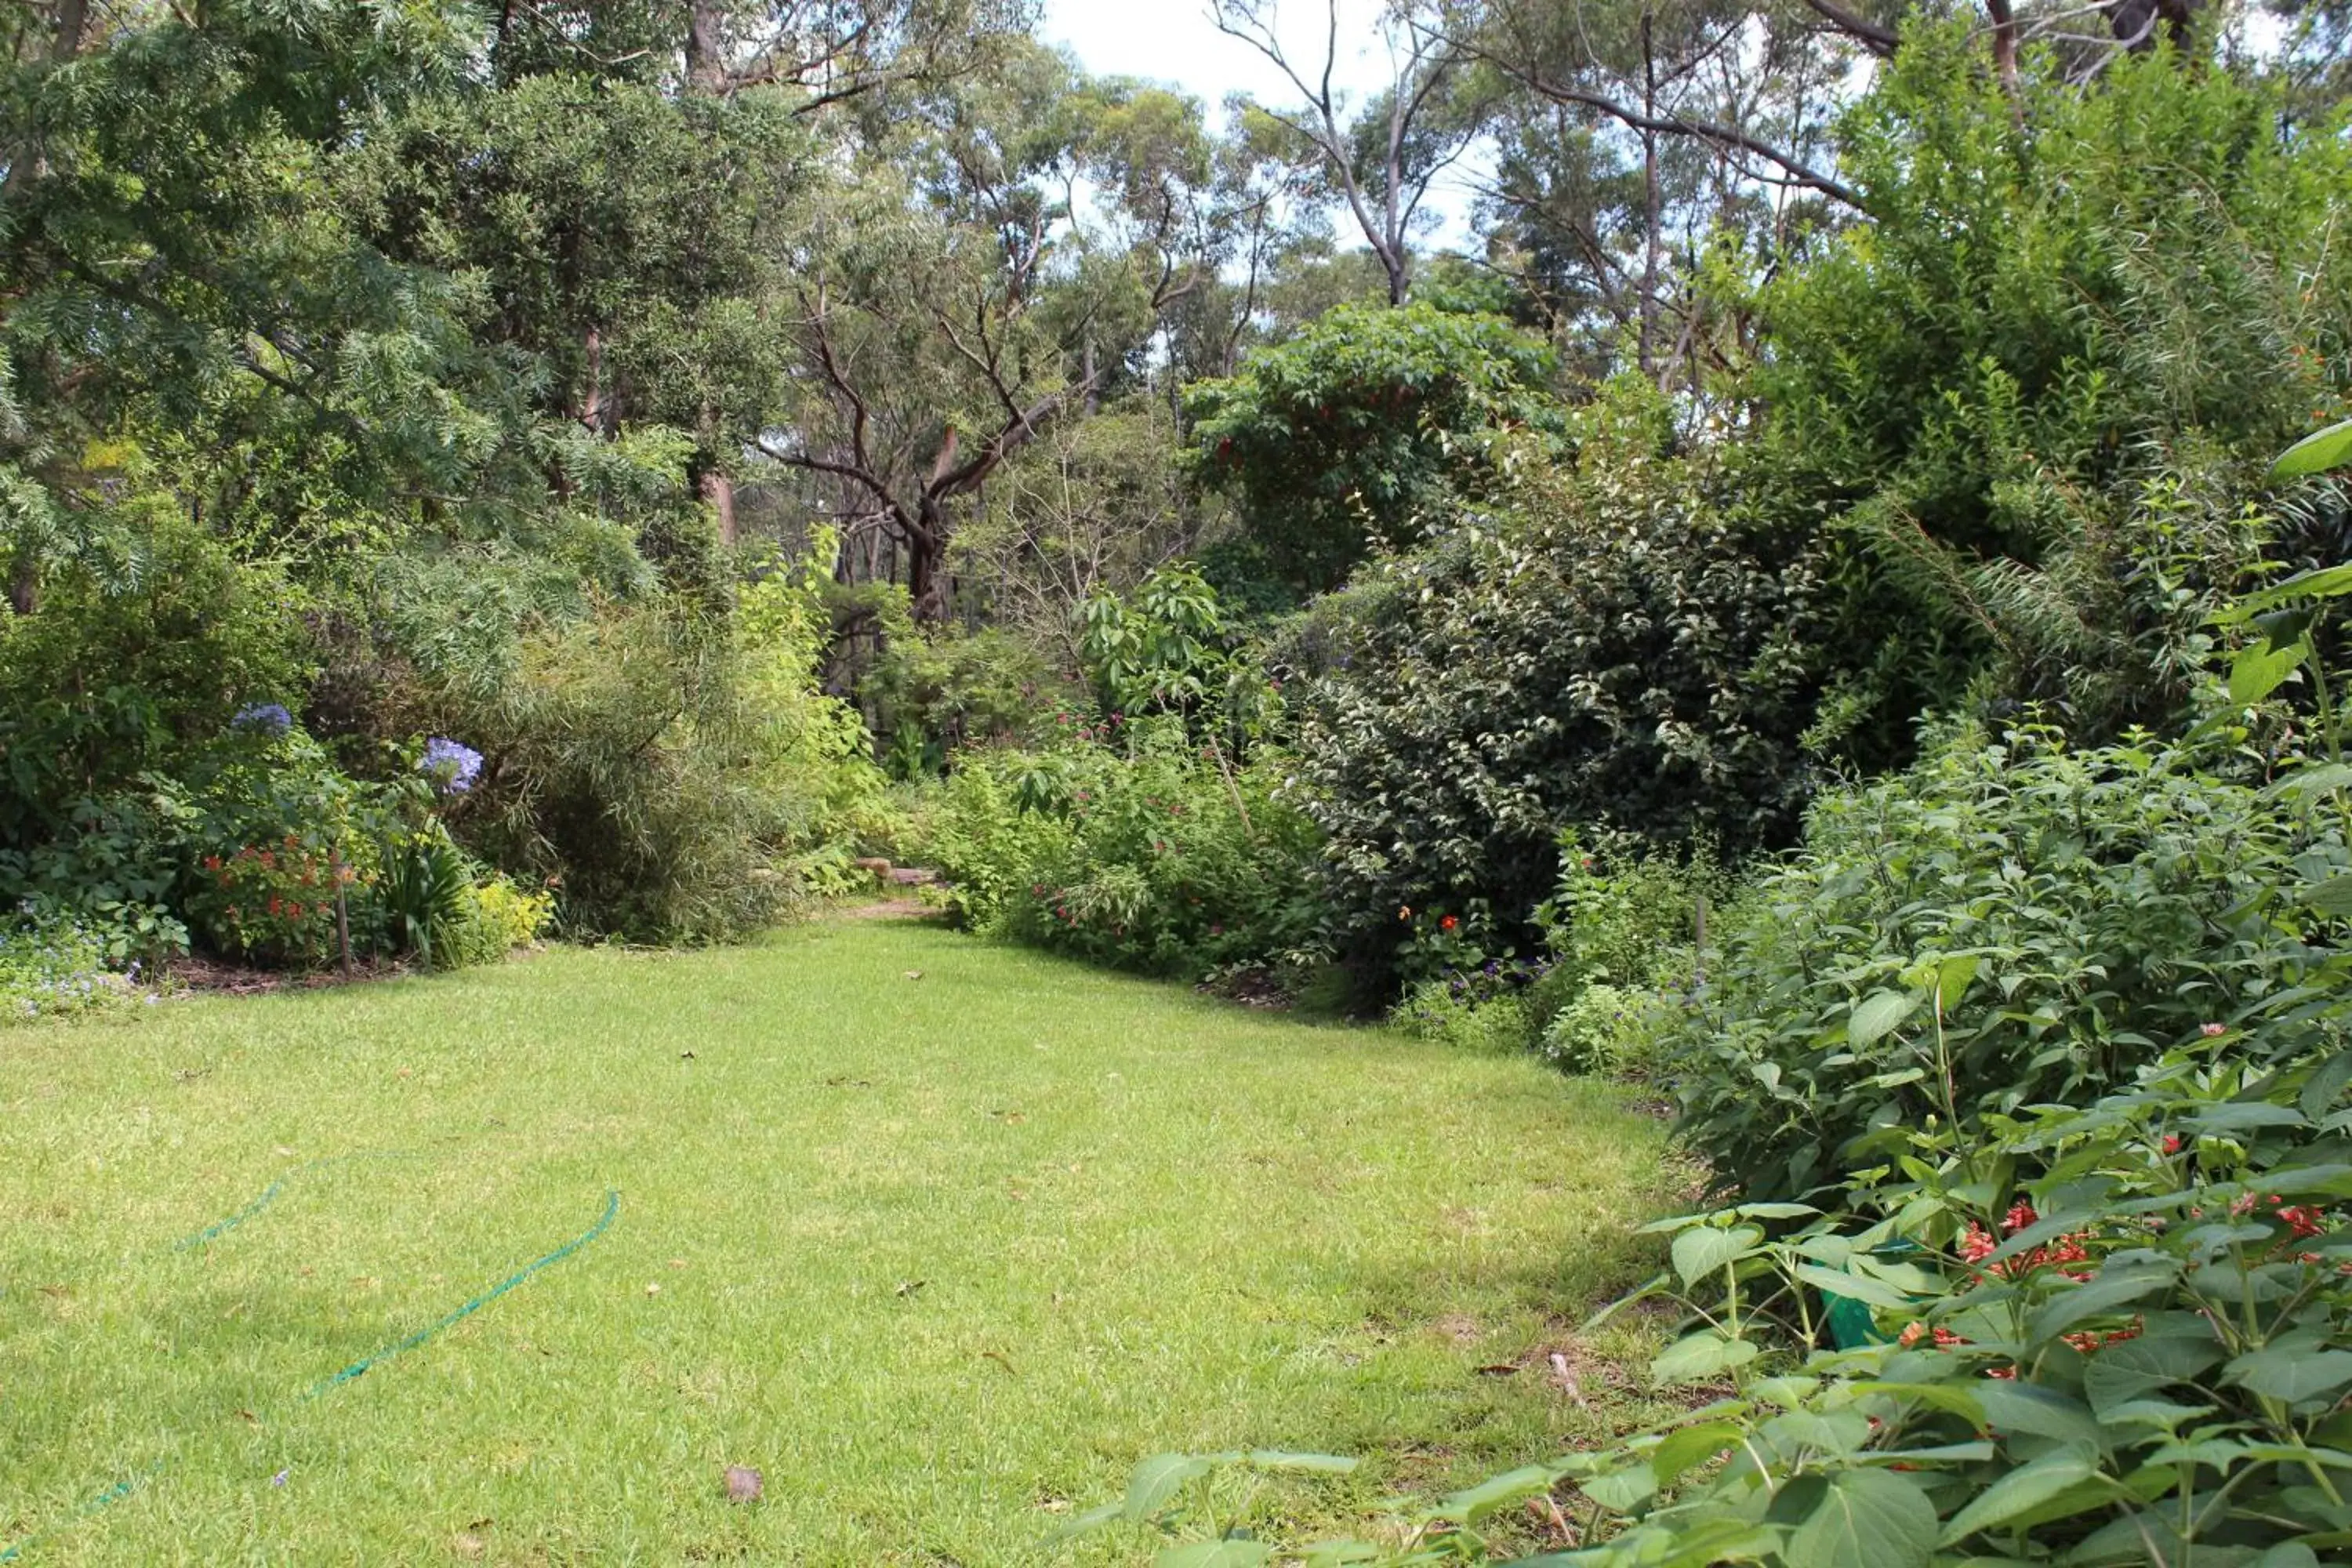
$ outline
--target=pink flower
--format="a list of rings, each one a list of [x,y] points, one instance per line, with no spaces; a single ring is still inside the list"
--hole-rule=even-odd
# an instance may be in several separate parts
[[[2209,1022],[2200,1026],[2200,1035],[2209,1038],[2221,1037],[2227,1032],[2224,1025],[2214,1022]]]

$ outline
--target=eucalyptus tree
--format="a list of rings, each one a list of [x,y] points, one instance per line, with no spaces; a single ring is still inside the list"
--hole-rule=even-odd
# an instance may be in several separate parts
[[[1273,0],[1211,0],[1210,15],[1221,31],[1252,47],[1285,78],[1292,92],[1287,100],[1252,106],[1291,139],[1290,161],[1318,174],[1330,199],[1346,212],[1385,276],[1389,303],[1402,304],[1412,280],[1414,232],[1433,184],[1476,142],[1482,129],[1481,107],[1463,52],[1441,32],[1423,26],[1408,8],[1383,10],[1376,29],[1390,67],[1387,85],[1357,101],[1334,84],[1341,62],[1342,31],[1339,0],[1324,0],[1319,44],[1302,54],[1284,40]]]
[[[945,619],[953,596],[946,563],[959,521],[1007,461],[1055,424],[1085,413],[1101,389],[1131,372],[1167,310],[1202,288],[1215,250],[1210,162],[1198,105],[1155,89],[1086,80],[1065,58],[1035,45],[1012,47],[986,78],[937,89],[857,154],[855,177],[826,191],[783,258],[798,353],[789,371],[786,412],[756,446],[773,463],[810,478],[844,531],[845,578],[903,580],[919,621]]]

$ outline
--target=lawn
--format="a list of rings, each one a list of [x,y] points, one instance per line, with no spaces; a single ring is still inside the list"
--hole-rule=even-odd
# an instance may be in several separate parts
[[[1259,1504],[1309,1528],[1368,1521],[1389,1493],[1475,1477],[1593,1435],[1622,1411],[1565,1393],[1540,1370],[1563,1325],[1642,1268],[1627,1224],[1660,1201],[1659,1131],[1607,1088],[1565,1081],[1528,1060],[1469,1057],[1382,1031],[1315,1026],[898,921],[801,927],[753,947],[687,954],[560,950],[500,968],[355,988],[173,1003],[132,1020],[0,1030],[0,1552],[22,1543],[21,1562],[993,1563],[1045,1560],[1038,1544],[1067,1512],[1118,1495],[1136,1460],[1157,1451],[1278,1446],[1365,1455],[1358,1476],[1272,1491]],[[610,1227],[456,1323],[339,1384],[333,1374],[439,1321],[594,1226],[617,1194]],[[1066,1561],[1136,1561],[1146,1542],[1134,1531],[1062,1549]],[[730,1502],[721,1476],[730,1463],[764,1472],[758,1501]]]

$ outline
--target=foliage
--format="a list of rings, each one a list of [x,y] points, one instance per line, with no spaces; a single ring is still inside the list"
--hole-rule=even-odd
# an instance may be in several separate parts
[[[1839,166],[1870,216],[1757,298],[1770,344],[1751,385],[1789,505],[1827,514],[1843,546],[1853,702],[1841,750],[1868,768],[1903,757],[1913,714],[1951,702],[1979,678],[1995,696],[2044,700],[2079,739],[2105,740],[2131,722],[2165,725],[2180,710],[2202,658],[2203,616],[2237,587],[2278,525],[2245,507],[2275,450],[2341,404],[2340,369],[2352,347],[2352,262],[2334,241],[2352,149],[2339,135],[2283,131],[2281,84],[2227,68],[2188,68],[2167,49],[2116,60],[2086,92],[2046,59],[2012,89],[1985,68],[1981,42],[1958,26],[1921,28],[1843,124]]]
[[[438,827],[405,835],[384,846],[379,898],[395,942],[430,971],[437,963],[448,967],[456,958],[475,910],[470,867],[467,858]]]
[[[1241,753],[1281,721],[1277,690],[1246,647],[1214,588],[1192,567],[1179,564],[1154,571],[1129,596],[1098,595],[1081,607],[1080,658],[1100,708],[1115,718],[1157,712],[1181,716],[1204,744]]]
[[[225,731],[240,707],[297,693],[308,674],[299,626],[287,615],[292,589],[278,571],[236,562],[221,545],[172,515],[142,521],[135,506],[110,531],[108,549],[52,570],[43,581],[37,614],[0,613],[0,848],[24,855],[59,837],[70,837],[89,824],[93,804],[138,794],[141,776],[171,772]]]
[[[1734,1384],[1673,1428],[1510,1474],[1434,1505],[1426,1522],[1443,1531],[1423,1561],[1478,1559],[1482,1530],[1499,1507],[1572,1480],[1588,1506],[1581,1549],[1550,1560],[1591,1567],[1665,1563],[1927,1564],[1941,1553],[1997,1553],[2006,1562],[2312,1563],[2352,1537],[2340,1482],[2352,1459],[2340,1399],[2352,1372],[2352,1238],[2338,1205],[2352,1194],[2346,1152],[2345,967],[2337,961],[2312,985],[2244,995],[2238,1026],[2194,1033],[2093,1102],[1912,1129],[1891,1166],[1859,1174],[1831,1213],[1770,1202],[1659,1222],[1672,1237],[1672,1271],[1650,1286],[1690,1305],[1694,1330],[1656,1356],[1651,1374],[1664,1384]],[[1979,981],[1930,969],[1928,986],[1960,995]],[[1810,1221],[1776,1240],[1769,1226]]]
[[[155,993],[140,989],[141,960],[120,958],[120,934],[36,900],[27,900],[0,922],[0,1022],[79,1016],[119,1007],[143,994],[152,1003]]]
[[[1581,986],[1542,1028],[1538,1051],[1567,1072],[1646,1079],[1658,1077],[1664,1065],[1661,1038],[1666,1034],[1672,1005],[1655,993],[1595,981]]]
[[[1434,972],[1414,945],[1427,921],[1457,917],[1466,943],[1485,955],[1533,949],[1537,909],[1555,889],[1562,823],[1614,825],[1670,847],[1701,835],[1735,856],[1787,837],[1812,783],[1802,747],[1825,661],[1822,560],[1812,538],[1745,516],[1738,505],[1738,463],[1723,454],[1664,455],[1638,400],[1596,415],[1576,468],[1558,468],[1517,447],[1502,454],[1509,488],[1495,509],[1465,510],[1431,545],[1374,564],[1286,643],[1280,659],[1313,674],[1297,705],[1304,805],[1328,836],[1322,884],[1367,989],[1379,993],[1396,974]]]
[[[550,627],[525,639],[515,675],[488,692],[445,692],[420,710],[473,739],[490,761],[450,821],[460,840],[496,865],[557,886],[571,930],[704,941],[751,931],[789,907],[801,891],[791,867],[822,843],[887,837],[897,829],[863,722],[855,709],[815,689],[814,668],[824,622],[806,562],[780,563],[744,591],[734,616],[723,618],[676,605],[610,609],[584,622]]]
[[[1722,1173],[1756,1197],[1786,1198],[1885,1157],[1924,1116],[1954,1114],[1969,1129],[1984,1115],[2075,1099],[2126,1079],[2168,1043],[2230,1016],[2242,999],[2300,984],[2326,963],[2327,925],[2308,890],[2352,863],[2334,814],[2282,807],[2223,748],[2148,741],[2076,752],[2048,730],[2017,730],[1996,741],[1964,731],[1908,773],[1818,804],[1802,856],[1765,874],[1724,946],[1720,973],[1675,1041],[1686,1137]],[[1926,952],[1968,957],[1988,982],[1941,1010],[1921,1011],[1904,979]]]
[[[1422,514],[1455,484],[1476,471],[1466,452],[1485,432],[1517,426],[1558,432],[1559,414],[1546,394],[1552,359],[1544,343],[1500,319],[1414,304],[1390,310],[1369,305],[1344,305],[1318,318],[1288,342],[1254,353],[1232,380],[1199,384],[1187,394],[1194,463],[1202,483],[1234,497],[1248,541],[1267,574],[1301,595],[1336,588],[1377,545],[1412,545],[1436,524]]]
[[[1281,759],[1269,753],[1237,770],[1191,740],[1180,720],[1161,716],[1109,726],[1111,744],[1083,739],[1039,752],[964,752],[929,825],[928,855],[950,883],[950,903],[966,922],[1041,946],[1127,967],[1190,978],[1229,964],[1300,964],[1313,952],[1320,912],[1309,874],[1317,840],[1312,826],[1279,793]]]
[[[1515,993],[1475,987],[1458,974],[1423,982],[1410,989],[1390,1015],[1390,1022],[1416,1037],[1443,1041],[1460,1048],[1475,1051],[1508,1052],[1525,1050],[1531,1037],[1530,1000]]]
[[[883,648],[856,687],[872,731],[885,744],[885,765],[893,777],[904,781],[938,774],[953,751],[966,744],[1036,739],[1040,713],[1056,700],[1066,682],[1056,677],[1034,644],[1001,628],[916,627],[904,614],[903,595],[893,595],[895,614],[884,618]]]

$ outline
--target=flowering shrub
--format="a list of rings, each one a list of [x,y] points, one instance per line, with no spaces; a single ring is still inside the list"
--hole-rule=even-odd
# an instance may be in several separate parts
[[[461,795],[471,790],[485,761],[480,753],[447,737],[434,736],[427,741],[418,764],[418,770],[433,781],[435,787],[443,795]]]
[[[303,966],[320,964],[336,954],[335,900],[339,889],[346,893],[360,881],[360,873],[331,849],[292,832],[271,844],[243,844],[225,855],[215,852],[204,857],[199,876],[212,884],[190,901],[207,911],[209,931],[227,953],[260,962]]]

